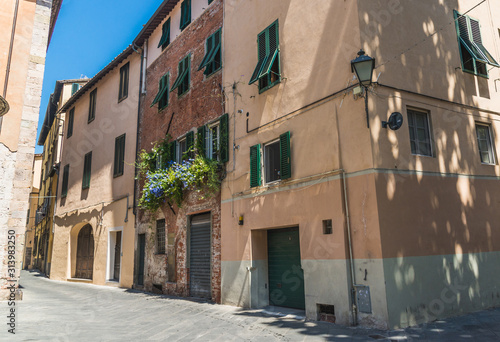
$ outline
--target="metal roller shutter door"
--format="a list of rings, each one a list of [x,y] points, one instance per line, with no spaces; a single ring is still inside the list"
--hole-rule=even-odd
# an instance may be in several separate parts
[[[192,297],[211,298],[211,233],[210,214],[194,215],[191,220],[190,239],[190,294]]]

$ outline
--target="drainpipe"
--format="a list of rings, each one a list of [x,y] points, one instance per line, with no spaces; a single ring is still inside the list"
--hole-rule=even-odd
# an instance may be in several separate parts
[[[350,220],[348,200],[346,180],[346,173],[344,169],[343,169],[340,133],[338,116],[337,107],[335,107],[335,115],[337,130],[337,138],[338,154],[339,170],[342,174],[343,191],[342,195],[344,203],[345,211],[346,228],[349,256],[350,281],[349,283],[351,300],[352,320],[353,320],[352,325],[355,326],[358,324],[357,315],[357,309],[355,297],[355,292],[356,284],[354,266],[353,251],[351,233]]]
[[[141,48],[141,58],[140,73],[139,86],[138,109],[137,119],[136,138],[135,168],[134,175],[134,180],[133,203],[133,213],[135,217],[137,210],[137,204],[136,206],[137,199],[138,175],[138,171],[137,162],[139,154],[140,127],[141,117],[141,98],[143,91],[142,86],[143,88],[143,71],[145,66],[144,62],[146,58],[146,49]],[[135,42],[132,46],[135,52],[139,53],[135,47]],[[128,214],[128,204],[127,206],[127,216]]]
[[[12,57],[13,47],[15,35],[16,26],[17,22],[17,16],[19,4],[19,0],[16,0],[16,2],[14,12],[14,16],[11,31],[11,36],[9,48],[8,57],[5,76],[5,80],[3,92],[3,98],[6,99],[10,69]],[[3,118],[1,116],[0,119],[0,129],[1,131]]]
[[[357,319],[357,309],[355,301],[355,290],[356,284],[354,268],[354,264],[352,242],[351,236],[350,221],[347,192],[345,170],[342,170],[342,174],[344,198],[344,203],[346,215],[346,223],[348,242],[349,258],[351,282],[352,307],[353,323],[354,327],[358,324]]]

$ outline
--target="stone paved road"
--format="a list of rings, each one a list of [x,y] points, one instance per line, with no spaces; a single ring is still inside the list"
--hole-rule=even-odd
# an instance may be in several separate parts
[[[468,315],[404,330],[386,332],[359,328],[342,327],[327,323],[317,322],[306,322],[291,318],[270,316],[258,311],[205,303],[200,303],[178,298],[148,294],[136,291],[82,284],[53,281],[40,276],[36,273],[23,271],[21,283],[24,288],[24,300],[16,302],[16,335],[7,333],[7,302],[0,302],[1,325],[0,341],[187,341],[319,341],[323,340],[340,341],[500,341],[500,309],[488,310]],[[379,335],[378,340],[369,336]]]

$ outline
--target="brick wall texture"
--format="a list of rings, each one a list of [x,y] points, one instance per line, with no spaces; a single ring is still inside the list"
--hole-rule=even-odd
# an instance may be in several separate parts
[[[146,94],[142,97],[141,110],[141,119],[139,143],[141,149],[149,151],[155,142],[164,138],[170,123],[169,133],[174,140],[191,130],[195,130],[199,127],[223,115],[222,69],[207,77],[203,74],[203,70],[197,70],[205,54],[205,42],[208,37],[222,27],[223,11],[222,0],[217,0],[176,37],[157,59],[149,67],[146,72]],[[220,193],[208,199],[201,199],[198,192],[187,192],[181,208],[165,205],[154,215],[139,210],[137,217],[137,234],[146,233],[146,255],[144,281],[145,290],[158,291],[152,284],[161,285],[163,293],[185,297],[189,296],[189,266],[187,262],[187,233],[189,217],[194,213],[210,212],[212,217],[211,246],[211,284],[212,300],[220,304]],[[168,72],[170,73],[170,87],[178,76],[178,64],[187,54],[191,54],[190,87],[188,92],[178,97],[177,90],[170,93],[168,106],[159,112],[157,105],[150,107],[158,91],[159,79]],[[166,245],[166,254],[155,254],[156,232],[156,220],[159,216],[166,219],[166,236],[172,233],[175,237],[175,244],[173,249],[175,256],[175,282],[168,282],[167,263],[169,249]],[[143,184],[139,181],[139,190]],[[168,237],[164,242],[168,244]]]

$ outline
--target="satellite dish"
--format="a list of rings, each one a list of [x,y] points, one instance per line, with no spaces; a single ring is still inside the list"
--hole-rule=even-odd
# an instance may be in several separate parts
[[[402,126],[403,122],[403,117],[401,113],[397,112],[393,112],[390,116],[388,121],[382,121],[382,127],[385,128],[389,127],[392,130],[397,130]]]
[[[10,108],[8,103],[1,95],[0,98],[0,118],[8,112]]]

